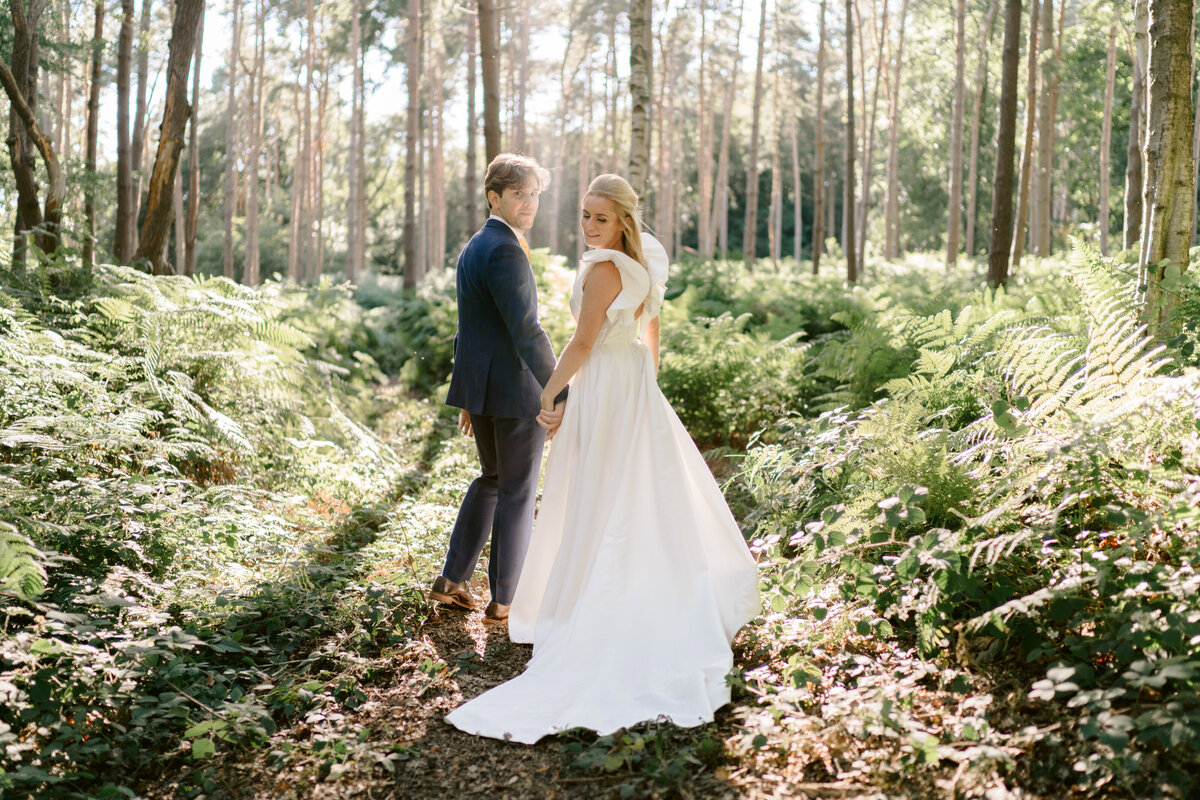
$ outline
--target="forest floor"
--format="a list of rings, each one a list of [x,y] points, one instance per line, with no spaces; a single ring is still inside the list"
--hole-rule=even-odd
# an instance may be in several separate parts
[[[208,761],[165,771],[161,781],[139,787],[140,795],[158,800],[183,796],[208,800],[289,800],[371,798],[630,798],[883,798],[877,787],[837,779],[816,763],[817,781],[750,757],[734,758],[726,743],[740,734],[745,738],[745,712],[737,702],[718,711],[714,722],[691,730],[653,721],[606,738],[581,730],[547,738],[533,746],[466,735],[443,720],[457,705],[522,672],[533,649],[509,642],[506,626],[484,626],[481,614],[430,604],[421,612],[423,620],[405,642],[365,654],[341,647],[333,636],[315,644],[326,654],[326,668],[318,676],[323,687],[340,686],[339,702],[326,702],[281,724],[262,747],[223,749]],[[437,507],[441,519],[452,518],[457,494],[445,488],[475,466],[466,459],[473,448],[447,425],[414,413],[394,396],[380,401],[392,409],[376,426],[422,478],[411,501]],[[343,555],[356,561],[365,581],[398,579],[402,566],[350,546]],[[771,649],[751,626],[735,641],[735,662],[745,669],[769,660]],[[406,579],[412,586],[431,565],[426,556],[415,569],[410,557]],[[488,597],[487,578],[479,571],[471,584],[476,597]],[[427,551],[443,533],[430,523],[420,547]],[[744,687],[737,687],[734,701],[755,702]],[[449,480],[443,463],[454,462]]]

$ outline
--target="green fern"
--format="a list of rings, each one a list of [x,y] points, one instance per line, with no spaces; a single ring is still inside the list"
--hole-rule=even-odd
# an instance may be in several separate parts
[[[45,589],[46,573],[40,561],[40,553],[30,540],[19,532],[16,527],[8,523],[0,522],[0,593],[12,595],[24,600],[30,600],[41,594]]]

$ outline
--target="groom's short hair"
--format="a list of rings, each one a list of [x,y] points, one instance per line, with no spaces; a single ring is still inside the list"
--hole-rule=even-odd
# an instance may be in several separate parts
[[[496,156],[489,164],[485,178],[484,187],[486,200],[488,193],[494,191],[501,196],[506,188],[519,188],[531,184],[537,185],[539,191],[545,190],[550,185],[550,173],[533,158],[520,154],[503,153]]]

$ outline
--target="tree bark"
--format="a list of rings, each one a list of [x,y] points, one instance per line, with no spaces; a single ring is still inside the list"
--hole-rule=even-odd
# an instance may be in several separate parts
[[[900,256],[899,171],[899,139],[901,86],[900,82],[903,53],[904,36],[910,0],[903,0],[897,39],[897,47],[889,94],[889,148],[887,166],[887,190],[885,220],[885,239],[884,256],[888,259],[896,259]]]
[[[675,182],[674,178],[676,123],[675,88],[676,62],[675,50],[680,18],[676,17],[669,26],[668,38],[664,41],[660,34],[660,62],[662,66],[662,78],[660,82],[660,98],[657,118],[659,147],[658,152],[658,201],[656,205],[656,232],[670,256],[674,256],[673,248],[675,228]]]
[[[1017,195],[1017,207],[1014,238],[1011,244],[1013,269],[1019,266],[1025,244],[1029,206],[1029,197],[1034,151],[1034,134],[1036,129],[1037,111],[1037,62],[1039,47],[1039,24],[1040,4],[1039,0],[1031,0],[1030,23],[1027,58],[1027,87],[1026,91],[1024,140],[1020,165],[1020,171]]]
[[[91,43],[91,66],[87,112],[87,126],[85,150],[85,169],[89,180],[85,183],[85,224],[86,228],[82,256],[85,268],[90,269],[94,265],[96,232],[95,190],[98,148],[98,129],[100,86],[104,53],[103,23],[106,0],[95,0],[93,37]]]
[[[884,43],[888,35],[889,23],[889,9],[888,0],[884,0],[882,12],[879,16],[879,31],[875,39],[876,50],[875,71],[871,94],[871,101],[868,115],[866,102],[865,81],[866,68],[861,56],[864,49],[860,48],[860,64],[864,75],[863,92],[863,110],[865,132],[864,139],[862,177],[862,196],[858,204],[856,223],[858,231],[857,251],[859,262],[859,275],[864,271],[867,230],[869,213],[872,206],[871,195],[873,169],[875,160],[874,149],[880,84],[887,67],[886,52]],[[859,28],[861,32],[862,27],[860,19]]]
[[[415,218],[420,104],[418,61],[420,57],[421,33],[421,12],[422,0],[409,0],[409,9],[406,32],[407,96],[408,103],[406,133],[405,183],[404,198],[404,274],[403,284],[405,289],[414,289],[424,275],[418,260],[416,216]],[[482,11],[485,0],[481,4],[481,28],[483,23]],[[489,143],[489,162],[492,157]],[[485,65],[485,87],[487,83]],[[485,88],[485,114],[486,110],[486,92]]]
[[[478,72],[477,57],[478,34],[475,14],[465,13],[466,18],[467,94],[467,116],[466,161],[464,179],[466,226],[467,236],[478,226],[478,195],[477,154],[478,122],[476,102],[477,76]],[[555,225],[554,230],[556,235],[559,226]]]
[[[174,273],[182,275],[186,274],[186,255],[185,234],[186,220],[182,184],[183,186],[182,176],[173,182],[172,197],[173,222],[175,250]]]
[[[799,155],[799,139],[795,114],[791,114],[791,124],[790,124],[794,203],[794,227],[793,258],[798,266],[802,256],[802,193],[801,171]]]
[[[261,279],[261,267],[259,217],[259,169],[261,156],[264,121],[265,61],[265,9],[259,0],[254,5],[254,55],[247,94],[247,112],[246,119],[250,134],[247,156],[245,246],[242,282],[249,286],[257,286]]]
[[[526,152],[528,145],[526,133],[526,99],[529,87],[530,65],[529,51],[530,47],[530,0],[519,0],[517,39],[516,46],[511,48],[511,58],[515,60],[516,85],[513,95],[513,104],[512,149],[517,152]]]
[[[225,122],[224,187],[224,206],[223,274],[226,278],[235,279],[233,239],[233,227],[238,177],[235,169],[237,138],[236,134],[237,128],[236,100],[237,80],[240,57],[241,23],[241,10],[242,0],[230,0],[232,11],[232,35],[227,63],[227,73],[228,87]],[[289,248],[289,261],[292,257],[293,248]]]
[[[1146,163],[1143,231],[1139,283],[1147,287],[1142,313],[1143,319],[1152,331],[1165,332],[1178,326],[1172,317],[1178,302],[1178,277],[1188,269],[1193,207],[1192,170],[1193,109],[1191,91],[1191,30],[1193,11],[1193,0],[1152,0],[1149,4],[1149,43]]]
[[[824,216],[826,196],[825,179],[824,124],[824,83],[825,79],[824,58],[826,42],[826,29],[825,22],[826,0],[820,0],[819,11],[819,34],[816,70],[817,76],[814,123],[815,128],[813,189],[814,203],[811,249],[812,275],[819,274],[820,258],[824,248]]]
[[[1021,0],[1006,0],[1002,63],[1002,78],[998,120],[997,153],[993,183],[992,226],[989,256],[988,285],[1001,286],[1007,282],[1012,230],[1013,166],[1015,143],[1017,83],[1022,6]]]
[[[48,243],[45,237],[51,232],[43,227],[45,223],[39,201],[35,150],[42,144],[35,140],[34,129],[42,130],[37,123],[38,43],[41,17],[45,6],[44,0],[36,0],[27,4],[21,0],[14,0],[9,4],[13,22],[12,39],[12,71],[6,70],[11,78],[11,89],[6,78],[5,90],[10,96],[9,136],[7,140],[13,173],[18,195],[13,243],[13,266],[19,268],[27,262],[27,243],[29,234],[34,231],[42,244]],[[21,110],[22,106],[30,112],[27,117]]]
[[[350,14],[350,56],[353,60],[351,91],[351,115],[349,127],[349,149],[347,155],[348,194],[346,211],[347,227],[346,278],[351,283],[357,283],[362,271],[363,251],[359,231],[359,198],[363,192],[362,167],[359,148],[360,138],[359,126],[363,112],[361,98],[363,79],[362,61],[361,0],[352,0]]]
[[[652,57],[653,49],[651,36],[652,24],[652,0],[631,0],[630,11],[630,45],[631,141],[629,164],[630,183],[640,198],[645,194],[649,175],[651,140]]]
[[[199,21],[204,7],[204,0],[177,0],[168,52],[166,102],[156,158],[150,180],[147,208],[136,256],[149,262],[155,274],[169,274],[170,270],[165,258],[165,250],[170,229],[172,187],[177,177],[180,153],[184,146],[183,138],[191,111],[187,100],[188,76]]]
[[[135,110],[133,120],[133,129],[131,141],[131,157],[132,167],[136,174],[134,182],[134,199],[133,206],[136,214],[140,211],[143,197],[146,129],[148,125],[147,99],[149,75],[149,44],[151,16],[151,0],[143,0],[137,38]],[[138,243],[138,233],[135,225],[133,246],[136,251]]]
[[[697,230],[699,251],[703,256],[711,258],[713,254],[713,217],[711,211],[714,191],[712,173],[712,115],[706,80],[709,61],[707,31],[707,0],[701,0],[699,9],[701,33],[699,56],[697,125],[698,129],[697,143],[698,157],[698,195]]]
[[[1050,247],[1053,164],[1054,158],[1054,78],[1057,68],[1052,57],[1054,25],[1053,10],[1053,0],[1045,0],[1042,12],[1042,37],[1040,42],[1042,83],[1038,107],[1038,167],[1037,172],[1035,214],[1031,215],[1033,238],[1033,251],[1040,257],[1048,256]]]
[[[201,63],[205,11],[202,9],[196,37],[196,46],[194,57],[192,87],[192,110],[188,151],[188,186],[186,216],[184,228],[185,250],[183,266],[183,275],[194,275],[196,260],[196,245],[199,205],[199,141],[198,136]]]
[[[846,50],[846,94],[845,171],[843,178],[843,247],[847,261],[847,282],[852,285],[858,281],[855,226],[855,149],[853,38],[853,9],[855,0],[845,0]]]
[[[489,164],[501,151],[499,76],[498,51],[498,23],[495,12],[495,0],[478,0],[478,20],[482,79],[484,94],[484,121],[485,159]]]
[[[1143,196],[1145,165],[1143,157],[1143,144],[1146,134],[1146,75],[1148,56],[1148,0],[1134,0],[1134,51],[1131,55],[1133,61],[1132,78],[1132,93],[1130,109],[1130,127],[1128,137],[1124,203],[1124,249],[1134,248],[1142,237]]]
[[[122,0],[122,18],[118,40],[117,95],[117,206],[115,232],[114,257],[118,263],[127,264],[134,256],[137,210],[134,197],[132,149],[130,138],[130,82],[132,75],[132,48],[135,6],[134,0]]]
[[[731,63],[722,116],[722,130],[717,159],[717,172],[712,194],[712,210],[709,218],[712,222],[709,229],[709,239],[701,244],[702,251],[710,254],[714,251],[713,238],[720,249],[722,261],[728,256],[729,168],[733,111],[741,57],[735,57]],[[740,54],[740,40],[744,17],[744,0],[739,0],[734,38],[734,52]]]
[[[762,76],[766,35],[767,0],[761,0],[757,48],[754,97],[752,111],[752,123],[746,167],[746,206],[743,233],[743,258],[748,268],[753,268],[756,258],[757,220],[759,186],[758,153],[761,108],[763,91]],[[847,0],[847,11],[851,8],[851,0]],[[848,32],[851,21],[848,16],[847,20]],[[852,116],[849,130],[852,132]],[[848,60],[847,67],[852,66]]]
[[[1115,90],[1116,45],[1118,29],[1115,21],[1110,27],[1106,66],[1106,82],[1100,148],[1100,178],[1098,214],[1100,250],[1102,255],[1109,256],[1111,160],[1111,141],[1113,101]]]
[[[958,0],[956,5],[955,26],[955,45],[956,61],[951,130],[949,193],[946,263],[948,269],[957,263],[960,241],[962,206],[962,136],[964,124],[965,92],[965,25],[966,5],[965,0]]]
[[[973,256],[975,252],[975,236],[978,199],[978,161],[983,102],[987,86],[988,47],[991,37],[991,33],[999,0],[991,0],[981,27],[976,66],[972,115],[971,137],[969,149],[968,186],[967,184],[968,202],[966,222],[965,251],[968,256]]]
[[[782,186],[780,142],[781,136],[779,102],[779,92],[780,70],[776,69],[773,74],[772,100],[771,149],[771,190],[768,214],[768,240],[770,257],[776,270],[781,254]]]
[[[33,203],[38,215],[38,231],[35,237],[38,246],[47,254],[55,252],[60,242],[62,207],[66,190],[65,178],[51,141],[38,124],[35,109],[26,101],[25,92],[30,91],[30,82],[35,86],[35,69],[29,68],[24,87],[7,65],[0,59],[0,81],[9,99],[12,113],[17,119],[17,123],[24,126],[23,136],[30,141],[41,155],[47,171],[48,185],[44,210],[37,208],[36,182]],[[35,23],[43,8],[31,6],[30,10],[38,12],[18,21],[19,11],[14,12],[14,29],[19,36],[33,29],[21,23]],[[32,175],[17,175],[18,185],[32,181]],[[20,169],[25,170],[25,162],[14,154],[13,163],[22,165]],[[13,10],[20,8],[20,0],[10,3]],[[10,150],[15,149],[13,143],[16,135],[9,138]]]
[[[430,223],[429,258],[428,263],[433,270],[445,267],[446,255],[446,235],[447,213],[445,198],[444,140],[444,109],[445,103],[442,67],[446,55],[441,33],[431,36],[433,51],[430,67],[430,81],[432,92],[430,107],[430,147],[428,163],[429,171],[429,208],[426,215]]]

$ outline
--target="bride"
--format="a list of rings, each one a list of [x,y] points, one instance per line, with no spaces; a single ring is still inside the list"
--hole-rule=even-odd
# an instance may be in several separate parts
[[[636,194],[622,177],[602,174],[592,181],[582,203],[581,227],[590,251],[583,256],[570,301],[578,326],[542,393],[542,409],[552,411],[554,397],[571,381],[570,395],[548,459],[542,501],[508,621],[512,641],[533,643],[533,655],[524,673],[453,710],[446,719],[465,732],[531,744],[548,734],[580,726],[605,734],[646,720],[664,718],[682,727],[712,721],[714,711],[730,700],[725,678],[732,666],[731,638],[759,611],[756,565],[710,471],[657,385],[659,313],[664,297],[668,258],[661,244],[641,231]]]

